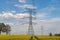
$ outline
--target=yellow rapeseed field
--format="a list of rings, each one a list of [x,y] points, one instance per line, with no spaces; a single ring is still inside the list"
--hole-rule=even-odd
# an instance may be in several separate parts
[[[60,36],[36,36],[24,35],[0,35],[0,40],[60,40]]]
[[[0,40],[29,40],[30,36],[26,35],[0,35]]]

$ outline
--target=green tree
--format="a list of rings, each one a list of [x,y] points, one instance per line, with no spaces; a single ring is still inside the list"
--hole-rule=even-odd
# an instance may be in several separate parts
[[[50,33],[49,36],[52,36],[52,33]]]
[[[7,24],[6,25],[6,34],[10,34],[11,28],[11,26]]]
[[[2,32],[6,32],[6,34],[9,34],[11,30],[11,29],[10,25],[6,24],[5,27],[2,28]]]
[[[2,31],[3,26],[4,27],[6,27],[4,23],[0,23],[0,35]]]

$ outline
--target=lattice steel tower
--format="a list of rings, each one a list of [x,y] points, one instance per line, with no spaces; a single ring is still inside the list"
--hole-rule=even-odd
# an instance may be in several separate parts
[[[34,35],[33,23],[32,21],[33,17],[32,18],[33,11],[36,9],[29,9],[29,26],[28,31],[28,35]],[[33,5],[34,7],[35,5],[34,1],[36,0],[31,0]],[[35,13],[35,12],[34,11],[34,13]]]
[[[32,24],[32,10],[30,10],[30,11],[29,15],[30,13],[29,20],[29,26],[28,31],[28,35],[34,35],[34,32]]]

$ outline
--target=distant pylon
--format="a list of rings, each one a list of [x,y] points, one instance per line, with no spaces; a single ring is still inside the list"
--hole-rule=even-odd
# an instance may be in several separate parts
[[[41,24],[41,35],[43,35],[43,26]]]

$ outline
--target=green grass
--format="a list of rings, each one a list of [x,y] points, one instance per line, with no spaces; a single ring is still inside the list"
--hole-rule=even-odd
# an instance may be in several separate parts
[[[0,35],[0,40],[60,40],[60,37],[58,36],[36,36],[35,38],[35,36],[23,35]]]

